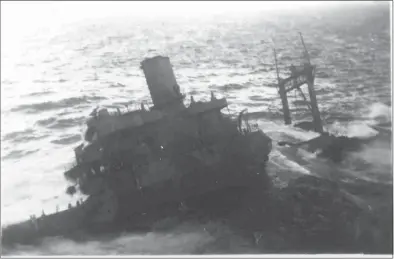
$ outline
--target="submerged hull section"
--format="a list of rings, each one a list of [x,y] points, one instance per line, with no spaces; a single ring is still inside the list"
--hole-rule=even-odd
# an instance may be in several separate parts
[[[2,233],[2,241],[4,245],[23,244],[31,244],[44,237],[55,236],[64,236],[70,238],[79,238],[79,234],[98,233],[130,230],[145,230],[150,228],[155,221],[170,215],[182,215],[182,210],[194,211],[208,214],[231,210],[243,205],[251,193],[258,194],[260,199],[265,191],[269,190],[268,182],[265,176],[264,167],[260,165],[248,170],[242,169],[243,163],[234,161],[220,171],[213,167],[208,169],[203,174],[195,172],[177,182],[169,180],[138,190],[128,190],[124,188],[115,188],[122,184],[126,185],[121,177],[103,181],[102,192],[98,195],[91,195],[82,205],[51,215],[43,216],[35,221],[31,220],[6,227]]]
[[[149,228],[154,221],[171,213],[178,213],[182,206],[193,210],[209,212],[230,209],[244,204],[251,193],[256,194],[261,198],[265,191],[270,190],[270,181],[265,171],[265,162],[268,158],[270,144],[264,141],[272,141],[260,132],[256,132],[246,136],[239,135],[234,141],[233,147],[216,162],[210,165],[204,165],[195,160],[183,158],[183,168],[179,164],[178,169],[184,169],[183,174],[175,174],[179,177],[168,177],[152,184],[147,177],[142,183],[147,186],[138,186],[132,173],[126,169],[109,172],[110,174],[96,175],[88,181],[90,187],[85,187],[91,194],[87,200],[79,206],[51,215],[44,216],[36,220],[31,220],[7,227],[2,232],[4,244],[25,243],[31,243],[41,237],[62,235],[72,237],[80,230],[91,232],[97,232]],[[154,173],[164,173],[167,168],[164,167]],[[256,150],[252,146],[249,142],[254,142]],[[262,141],[258,146],[258,140]],[[246,143],[243,147],[241,143]]]

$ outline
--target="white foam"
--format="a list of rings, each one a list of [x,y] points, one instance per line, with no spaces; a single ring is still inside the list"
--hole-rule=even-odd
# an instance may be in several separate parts
[[[392,121],[391,111],[391,107],[381,103],[373,103],[369,108],[369,112],[367,117],[376,121],[379,123],[387,123]]]

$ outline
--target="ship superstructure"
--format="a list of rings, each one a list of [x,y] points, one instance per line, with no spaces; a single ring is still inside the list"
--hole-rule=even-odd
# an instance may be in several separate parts
[[[183,202],[190,198],[220,189],[237,187],[248,189],[251,184],[265,184],[263,179],[265,163],[271,150],[271,139],[259,129],[253,130],[241,112],[237,121],[220,111],[228,106],[226,98],[216,98],[213,92],[208,102],[197,101],[191,96],[190,106],[184,106],[184,97],[176,81],[169,58],[158,56],[143,61],[141,64],[154,106],[149,108],[141,104],[141,109],[131,111],[121,114],[120,112],[110,113],[105,109],[93,111],[87,123],[84,139],[84,143],[75,148],[77,165],[65,173],[66,178],[73,182],[82,193],[93,196],[105,189],[115,197],[108,202],[112,210],[142,212],[149,207],[166,202]],[[124,213],[113,212],[108,219]],[[131,204],[127,208],[120,204]]]

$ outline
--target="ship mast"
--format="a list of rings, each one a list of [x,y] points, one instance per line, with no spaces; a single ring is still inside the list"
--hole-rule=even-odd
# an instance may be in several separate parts
[[[285,124],[287,125],[291,124],[291,119],[289,107],[287,97],[285,86],[284,84],[281,84],[281,81],[279,75],[279,71],[277,59],[276,49],[274,48],[273,47],[275,62],[276,70],[278,85],[279,89],[279,93],[282,103],[284,118]]]
[[[304,50],[304,57],[306,60],[301,68],[297,70],[293,65],[291,76],[285,79],[280,80],[279,73],[278,64],[276,51],[274,47],[274,53],[276,69],[278,83],[279,93],[282,103],[283,108],[284,120],[286,125],[291,124],[291,118],[288,103],[287,97],[287,93],[294,90],[298,90],[302,95],[312,113],[314,128],[315,132],[321,133],[323,132],[323,128],[314,87],[314,83],[316,66],[311,65],[309,53],[304,42],[301,32],[299,32],[301,40]],[[310,101],[308,102],[306,97],[302,91],[300,87],[305,84],[307,84],[310,98]],[[287,83],[288,84],[292,85],[288,88],[286,88]]]
[[[322,133],[323,131],[322,123],[319,110],[316,96],[314,86],[315,73],[316,67],[311,65],[310,61],[310,57],[307,49],[304,42],[301,32],[299,32],[302,44],[303,44],[304,50],[304,54],[308,62],[307,61],[307,66],[305,66],[305,71],[307,78],[307,82],[310,99],[310,105],[312,113],[315,130],[317,132]],[[300,88],[298,86],[298,89],[302,92]]]

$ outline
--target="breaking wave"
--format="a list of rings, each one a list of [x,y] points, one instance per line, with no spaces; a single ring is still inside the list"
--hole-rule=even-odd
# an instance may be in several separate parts
[[[368,115],[367,117],[376,121],[376,124],[384,124],[391,123],[392,121],[392,107],[391,107],[388,105],[381,103],[375,103],[370,106]]]

